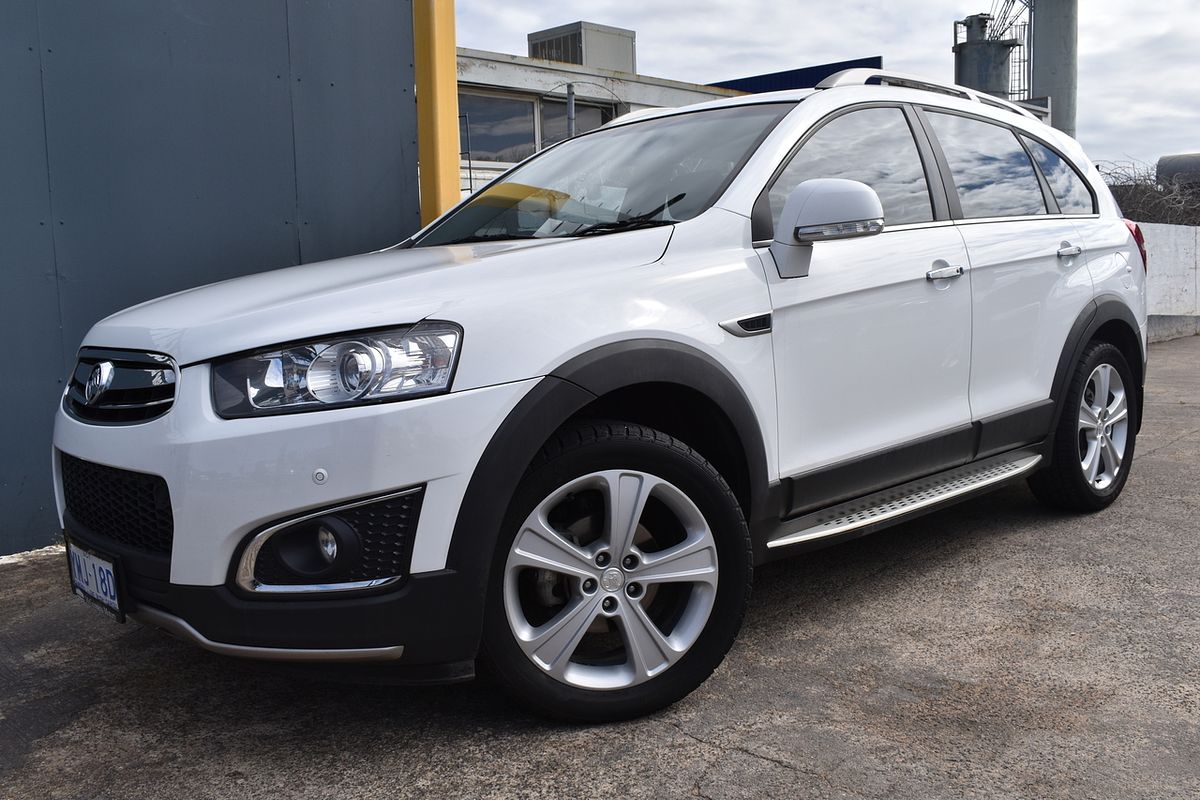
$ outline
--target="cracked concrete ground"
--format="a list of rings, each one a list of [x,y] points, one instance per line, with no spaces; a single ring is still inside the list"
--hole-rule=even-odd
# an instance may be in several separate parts
[[[1200,338],[1153,345],[1145,422],[1132,475],[1121,501],[1100,515],[1079,517],[1046,512],[1021,485],[853,543],[762,568],[743,633],[719,671],[689,699],[649,719],[603,727],[550,725],[515,708],[488,682],[424,689],[320,683],[256,664],[215,657],[135,624],[116,625],[68,594],[60,549],[0,561],[4,605],[0,621],[0,798],[445,797],[971,798],[1196,798],[1200,792]]]

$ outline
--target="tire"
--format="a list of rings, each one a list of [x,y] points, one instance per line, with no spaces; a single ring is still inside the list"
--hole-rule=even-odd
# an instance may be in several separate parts
[[[483,656],[508,692],[535,712],[558,719],[592,723],[615,721],[648,714],[678,701],[704,682],[719,664],[738,634],[750,595],[753,563],[750,537],[741,508],[725,480],[709,462],[685,444],[657,430],[630,423],[610,421],[583,423],[559,432],[543,448],[516,491],[494,556],[485,610]],[[608,510],[613,496],[619,498],[615,514]],[[612,525],[613,518],[631,520],[634,524]]]
[[[1120,350],[1107,342],[1092,342],[1088,346],[1071,377],[1054,439],[1051,461],[1048,467],[1031,476],[1028,482],[1035,496],[1045,505],[1057,509],[1078,512],[1095,512],[1111,505],[1123,489],[1132,465],[1141,410],[1132,371]],[[1097,394],[1099,390],[1106,394],[1102,404]]]

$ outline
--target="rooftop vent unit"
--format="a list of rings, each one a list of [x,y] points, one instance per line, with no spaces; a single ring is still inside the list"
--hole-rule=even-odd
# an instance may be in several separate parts
[[[580,21],[532,33],[527,35],[529,56],[534,58],[580,65],[588,67],[636,74],[635,31]]]

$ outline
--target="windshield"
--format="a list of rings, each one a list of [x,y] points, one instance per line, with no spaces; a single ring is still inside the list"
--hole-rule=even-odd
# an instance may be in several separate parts
[[[778,103],[729,107],[659,118],[601,130],[572,139],[530,160],[476,195],[415,242],[416,247],[496,240],[582,236],[666,224],[693,218],[708,208],[765,136],[794,105]]]

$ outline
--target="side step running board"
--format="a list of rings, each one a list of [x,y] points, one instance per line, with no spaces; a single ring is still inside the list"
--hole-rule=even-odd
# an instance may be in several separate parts
[[[861,529],[899,521],[993,486],[1028,474],[1040,463],[1042,455],[1024,452],[1006,454],[963,466],[837,505],[783,523],[780,534],[766,544],[768,548],[779,548],[834,536]]]

